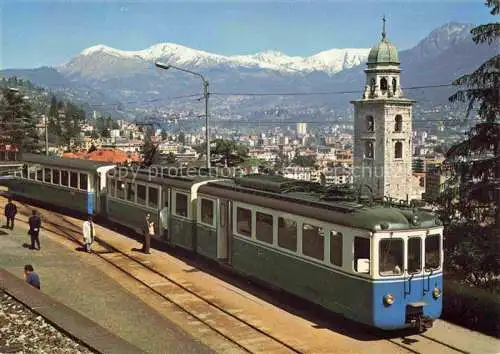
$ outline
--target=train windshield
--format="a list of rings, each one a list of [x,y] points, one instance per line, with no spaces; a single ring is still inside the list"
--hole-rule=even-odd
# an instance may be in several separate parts
[[[422,265],[422,247],[421,249],[422,239],[419,237],[410,237],[408,240],[408,251],[407,255],[408,259],[408,273],[413,274],[420,273]]]
[[[425,270],[430,271],[439,269],[441,263],[440,236],[439,234],[434,234],[426,237],[425,242]]]
[[[379,244],[379,255],[380,259],[379,268],[380,275],[385,276],[398,275],[402,274],[403,266],[403,255],[404,243],[402,239],[382,239]]]

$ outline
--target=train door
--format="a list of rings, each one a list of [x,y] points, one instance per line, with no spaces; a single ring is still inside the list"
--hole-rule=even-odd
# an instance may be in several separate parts
[[[218,229],[217,236],[217,258],[220,260],[225,261],[229,264],[231,264],[232,245],[231,222],[231,206],[229,201],[224,199],[220,199],[219,202],[218,223],[217,228]]]
[[[160,221],[161,229],[164,232],[159,231],[159,236],[166,241],[170,241],[168,227],[169,223],[170,211],[170,189],[166,186],[162,186],[162,194],[161,201],[162,205],[160,207]]]

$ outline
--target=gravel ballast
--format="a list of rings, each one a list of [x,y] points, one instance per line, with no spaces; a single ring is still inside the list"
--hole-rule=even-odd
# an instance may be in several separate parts
[[[22,304],[4,292],[0,290],[0,353],[93,353],[89,349],[75,341],[66,334],[60,331],[51,325],[42,317],[33,312]]]

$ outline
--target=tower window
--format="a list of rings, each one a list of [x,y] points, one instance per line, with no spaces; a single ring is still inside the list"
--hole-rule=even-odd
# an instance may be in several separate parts
[[[388,85],[387,80],[385,77],[380,80],[380,85],[381,91],[385,92],[386,90],[387,92]]]
[[[376,81],[375,78],[373,78],[371,79],[370,94],[373,96],[375,92]]]
[[[396,78],[393,78],[392,81],[392,85],[393,93],[395,96],[397,89],[397,82]]]
[[[395,145],[395,158],[397,159],[401,159],[403,156],[403,146],[402,142],[396,142]]]
[[[373,143],[374,142],[369,141],[365,142],[365,158],[373,158],[374,154],[374,150]]]
[[[369,132],[373,132],[374,130],[374,120],[373,116],[370,115],[366,117],[366,131]]]
[[[402,130],[402,116],[400,115],[396,115],[395,120],[395,127],[394,131],[397,132],[401,132]]]

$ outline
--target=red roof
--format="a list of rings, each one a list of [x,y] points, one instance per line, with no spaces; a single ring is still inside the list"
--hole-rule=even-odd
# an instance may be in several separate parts
[[[99,161],[115,163],[136,162],[140,161],[140,157],[134,153],[128,153],[118,149],[100,149],[89,153],[85,152],[69,153],[64,153],[62,157],[71,158],[76,158],[89,160],[94,161]]]

